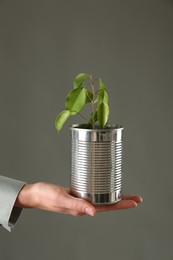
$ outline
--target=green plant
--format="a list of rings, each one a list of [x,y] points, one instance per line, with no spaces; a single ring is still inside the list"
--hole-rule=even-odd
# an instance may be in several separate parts
[[[58,132],[59,132],[66,121],[69,117],[78,114],[82,116],[80,112],[86,104],[91,103],[92,111],[87,122],[87,128],[95,128],[97,121],[100,128],[104,128],[107,124],[109,115],[108,96],[105,86],[101,79],[95,79],[91,74],[85,73],[79,73],[75,78],[73,82],[74,84],[74,89],[68,93],[65,104],[65,110],[60,113],[57,117],[55,121],[55,125]],[[99,86],[96,88],[96,84]]]

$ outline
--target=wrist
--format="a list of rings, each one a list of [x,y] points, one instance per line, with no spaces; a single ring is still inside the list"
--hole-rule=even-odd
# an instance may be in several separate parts
[[[35,191],[35,184],[25,184],[21,190],[20,191],[17,197],[15,204],[16,207],[25,208],[33,208],[35,203],[35,195],[34,197]]]

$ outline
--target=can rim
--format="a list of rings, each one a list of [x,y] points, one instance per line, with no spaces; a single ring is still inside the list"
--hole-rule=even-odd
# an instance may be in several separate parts
[[[74,124],[72,125],[71,125],[70,129],[73,130],[75,129],[80,130],[80,129],[83,130],[91,132],[96,131],[107,131],[118,130],[122,130],[125,128],[121,125],[117,125],[113,124],[109,125],[105,128],[99,128],[98,124],[95,128],[87,128],[88,125],[86,124]]]

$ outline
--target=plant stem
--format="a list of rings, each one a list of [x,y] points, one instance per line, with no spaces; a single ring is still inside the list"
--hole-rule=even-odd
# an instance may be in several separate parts
[[[87,118],[84,116],[79,112],[77,112],[78,115],[86,121],[87,121]]]

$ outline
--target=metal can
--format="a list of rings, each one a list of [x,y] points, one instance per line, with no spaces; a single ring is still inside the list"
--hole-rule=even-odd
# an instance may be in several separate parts
[[[103,205],[116,203],[121,200],[122,194],[122,139],[123,127],[115,126],[109,126],[104,129],[95,128],[97,129],[89,129],[85,128],[85,125],[73,125],[71,128],[71,179],[70,184],[72,193],[77,197],[85,199],[89,201],[93,204],[103,204]]]

